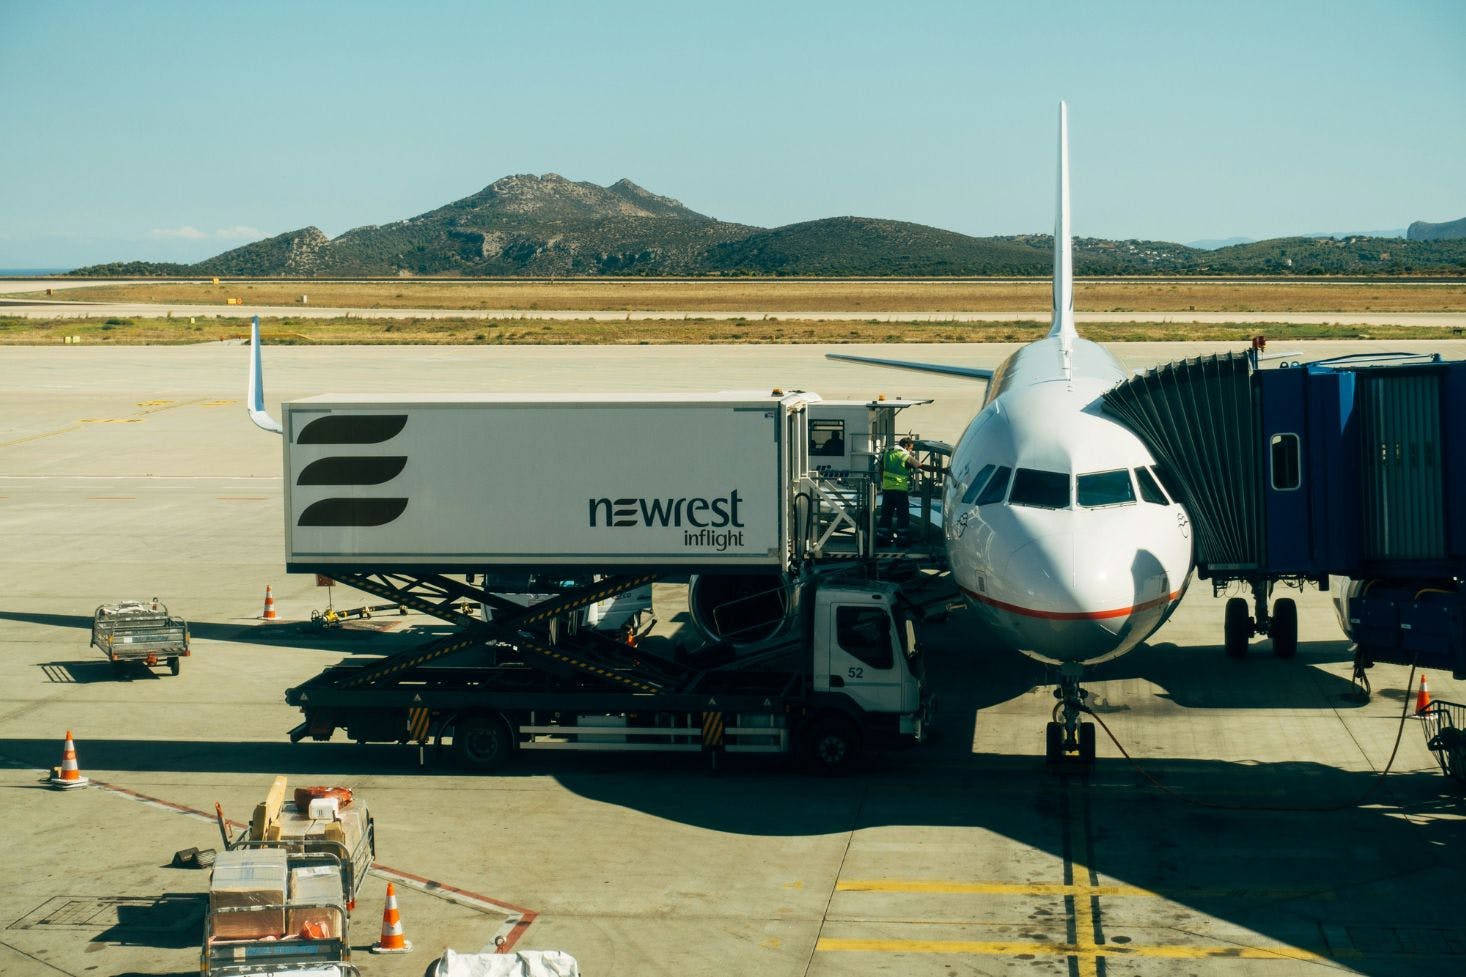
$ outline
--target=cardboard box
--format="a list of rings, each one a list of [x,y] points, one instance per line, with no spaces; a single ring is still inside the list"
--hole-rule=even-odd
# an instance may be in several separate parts
[[[341,872],[337,866],[318,865],[291,869],[289,873],[289,906],[287,910],[286,931],[293,936],[304,936],[303,930],[310,924],[317,938],[329,937],[338,939],[341,935],[342,915],[338,910],[317,907],[300,906],[300,904],[325,903],[339,906],[343,897]]]
[[[226,939],[254,939],[283,935],[285,931],[285,905],[287,893],[287,855],[281,849],[240,849],[220,852],[216,858],[211,878],[209,896],[215,936]]]

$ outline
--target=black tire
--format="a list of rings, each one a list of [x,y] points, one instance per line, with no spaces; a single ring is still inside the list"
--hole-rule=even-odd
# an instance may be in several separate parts
[[[455,753],[462,764],[468,768],[483,772],[487,772],[502,768],[509,762],[514,747],[509,727],[501,715],[480,713],[461,717],[455,722],[452,740]]]
[[[859,734],[854,725],[847,719],[837,716],[824,716],[813,719],[805,736],[804,749],[805,759],[813,771],[823,776],[843,776],[851,771],[860,748]]]
[[[167,663],[171,675],[178,676],[181,670],[181,663],[180,658],[175,656],[167,658]]]
[[[1063,724],[1052,721],[1046,724],[1045,735],[1045,754],[1046,762],[1050,764],[1056,764],[1062,761],[1064,757],[1063,741],[1064,733]]]
[[[1079,761],[1084,764],[1093,764],[1096,759],[1096,728],[1093,722],[1081,722],[1078,733]]]
[[[1246,599],[1235,597],[1228,600],[1225,608],[1224,627],[1224,645],[1226,653],[1230,658],[1239,659],[1245,658],[1252,631],[1252,626]]]
[[[1298,623],[1296,603],[1292,598],[1281,598],[1274,603],[1270,631],[1275,656],[1282,659],[1291,659],[1296,655],[1298,638]]]

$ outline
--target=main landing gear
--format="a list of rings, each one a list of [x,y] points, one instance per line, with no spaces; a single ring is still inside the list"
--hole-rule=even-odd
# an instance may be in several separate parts
[[[1076,662],[1064,662],[1059,669],[1059,685],[1053,693],[1058,702],[1054,707],[1053,720],[1046,725],[1046,762],[1052,769],[1074,764],[1087,769],[1094,764],[1096,755],[1096,732],[1094,723],[1080,720],[1080,716],[1089,711],[1085,703],[1089,693],[1080,687],[1083,666]]]
[[[1272,604],[1272,614],[1268,614],[1268,601],[1274,581],[1266,579],[1248,580],[1253,596],[1254,612],[1250,615],[1247,600],[1241,597],[1233,597],[1227,601],[1224,619],[1224,648],[1229,658],[1240,659],[1246,656],[1250,639],[1254,634],[1271,636],[1274,656],[1284,659],[1293,658],[1297,653],[1298,623],[1296,603],[1290,598],[1280,598]]]

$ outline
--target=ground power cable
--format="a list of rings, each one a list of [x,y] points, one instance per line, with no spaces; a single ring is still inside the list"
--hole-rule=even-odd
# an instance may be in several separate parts
[[[1352,809],[1361,806],[1376,792],[1393,769],[1406,725],[1410,716],[1410,699],[1409,690],[1413,688],[1418,661],[1418,652],[1411,665],[1403,704],[1392,749],[1386,764],[1358,797],[1349,801],[1325,805],[1281,805],[1219,802],[1191,796],[1176,788],[1164,783],[1144,768],[1138,759],[1132,756],[1104,720],[1086,705],[1079,710],[1093,717],[1135,771],[1160,792],[1190,805],[1217,810],[1253,812],[1310,813],[1327,813]]]

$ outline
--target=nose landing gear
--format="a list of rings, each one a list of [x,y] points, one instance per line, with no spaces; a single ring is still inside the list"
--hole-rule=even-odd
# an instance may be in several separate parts
[[[1074,765],[1086,769],[1094,765],[1096,754],[1096,733],[1094,723],[1080,720],[1081,715],[1089,711],[1085,702],[1089,693],[1080,687],[1083,666],[1075,662],[1065,662],[1059,669],[1059,686],[1053,691],[1058,702],[1054,708],[1053,719],[1046,725],[1046,762],[1053,769]]]
[[[1290,598],[1280,598],[1272,604],[1272,613],[1268,614],[1268,601],[1273,585],[1272,579],[1248,579],[1253,595],[1254,611],[1249,615],[1248,603],[1243,597],[1233,597],[1227,601],[1224,620],[1224,648],[1229,657],[1240,659],[1246,656],[1250,639],[1254,634],[1271,636],[1275,656],[1284,659],[1294,658],[1297,651],[1298,624],[1296,603]]]

